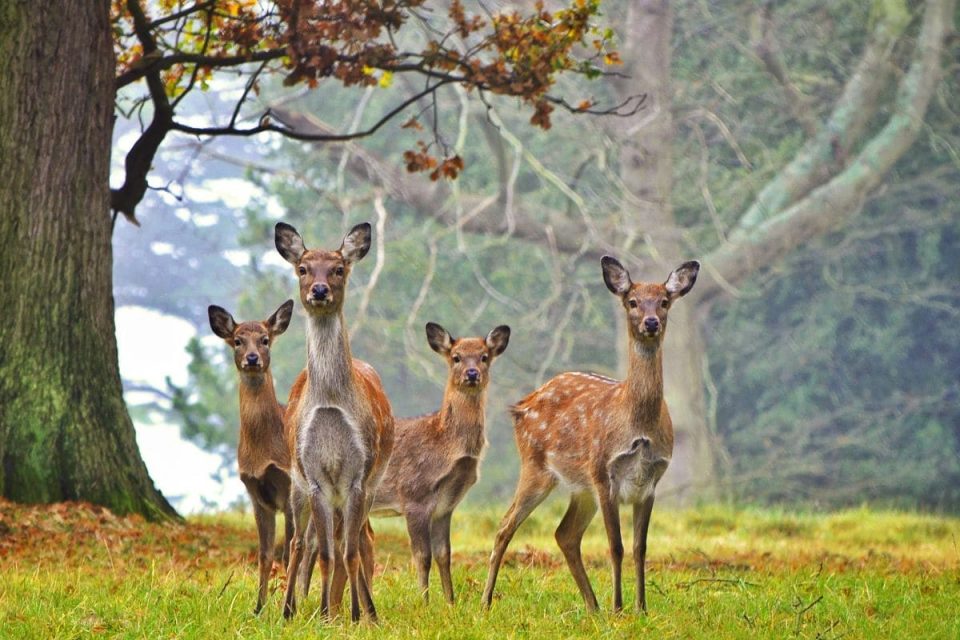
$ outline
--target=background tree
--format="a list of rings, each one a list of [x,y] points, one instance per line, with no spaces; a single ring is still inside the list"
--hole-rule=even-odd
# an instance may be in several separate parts
[[[596,100],[616,104],[619,96],[647,93],[649,108],[635,118],[575,122],[556,114],[549,139],[527,132],[499,99],[476,105],[454,89],[437,94],[456,148],[476,170],[451,185],[409,177],[392,158],[411,141],[403,136],[321,147],[291,145],[249,170],[286,212],[316,233],[360,216],[386,219],[385,259],[354,298],[358,349],[381,362],[400,414],[425,410],[420,391],[439,381],[417,331],[427,319],[478,330],[490,322],[511,324],[517,334],[493,381],[509,392],[491,399],[491,454],[477,495],[499,494],[502,478],[514,472],[512,436],[501,408],[556,371],[575,368],[618,374],[611,308],[599,286],[596,258],[605,251],[620,255],[651,277],[681,257],[699,257],[705,264],[687,322],[672,323],[667,349],[670,400],[679,433],[677,456],[666,479],[680,495],[716,488],[743,498],[846,504],[867,498],[956,509],[959,439],[954,377],[958,355],[948,336],[960,302],[943,280],[955,269],[958,124],[954,67],[956,6],[953,2],[826,3],[812,0],[784,3],[623,2],[604,5],[621,38],[624,78],[596,87]],[[359,104],[328,93],[322,104],[310,96],[271,109],[277,120],[302,132],[336,131],[366,123],[385,95],[372,88]],[[243,304],[290,287],[258,260],[272,218],[256,200],[245,223],[261,285]],[[925,465],[905,465],[900,458],[906,452]]]
[[[444,16],[427,15],[423,0],[384,3],[229,0],[139,2],[101,1],[73,11],[55,11],[36,3],[7,3],[2,10],[2,71],[7,83],[0,102],[0,172],[6,185],[0,200],[0,236],[7,247],[0,262],[6,279],[0,300],[13,316],[2,324],[0,371],[0,494],[21,501],[91,500],[120,512],[139,512],[154,518],[174,512],[152,485],[136,449],[132,425],[122,400],[114,332],[110,234],[119,213],[136,224],[136,209],[148,188],[147,176],[160,145],[170,132],[209,136],[272,133],[304,137],[259,112],[249,125],[244,107],[265,73],[283,74],[286,84],[314,87],[334,81],[347,87],[387,84],[393,75],[415,76],[423,83],[410,96],[384,111],[372,127],[347,134],[327,133],[306,137],[326,141],[359,138],[374,133],[409,106],[450,84],[468,87],[479,93],[517,96],[533,108],[532,123],[549,128],[551,110],[558,105],[573,111],[595,111],[590,103],[573,105],[548,93],[559,73],[600,75],[608,39],[592,24],[599,3],[589,0],[552,13],[537,7],[527,16],[512,12],[475,16],[453,1]],[[206,88],[227,68],[246,74],[246,82],[226,123],[197,123],[180,120],[178,109],[195,88]],[[123,183],[107,190],[113,104],[121,115],[138,117],[145,125],[125,157]],[[431,139],[408,151],[404,159],[410,169],[430,171],[432,178],[457,176],[463,160],[448,151],[436,126]],[[428,27],[415,49],[398,49],[393,39],[411,19]],[[462,50],[447,46],[454,32],[467,46]],[[138,95],[134,86],[146,86],[146,95]]]

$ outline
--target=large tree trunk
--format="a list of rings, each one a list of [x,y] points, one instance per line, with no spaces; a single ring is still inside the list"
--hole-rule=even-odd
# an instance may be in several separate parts
[[[649,242],[653,259],[642,265],[634,265],[634,280],[665,279],[669,272],[681,262],[691,258],[677,241],[676,226],[671,205],[673,125],[671,110],[671,62],[673,23],[673,10],[669,0],[639,0],[627,4],[620,34],[621,50],[631,77],[615,82],[619,100],[640,93],[647,93],[648,108],[636,118],[609,120],[609,134],[620,145],[619,176],[626,190],[620,227],[624,232],[616,243],[626,240],[623,250],[642,254],[640,243]],[[672,310],[664,351],[664,388],[675,431],[675,449],[669,472],[664,477],[660,493],[683,500],[694,495],[703,497],[714,481],[714,456],[706,418],[703,377],[704,344],[697,321],[699,314],[684,300]],[[622,336],[626,331],[620,326],[616,335]]]
[[[119,513],[137,512],[154,519],[176,513],[154,486],[138,453],[133,426],[122,397],[115,334],[111,271],[112,259],[108,180],[113,112],[113,60],[108,1],[72,3],[68,10],[45,3],[16,0],[0,5],[0,177],[0,275],[0,309],[4,309],[0,337],[0,495],[22,502],[51,502],[65,499],[94,501]]]

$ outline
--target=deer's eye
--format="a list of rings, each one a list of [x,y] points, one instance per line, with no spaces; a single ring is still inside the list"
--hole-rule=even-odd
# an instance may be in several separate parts
[[[459,363],[461,362],[461,358],[459,355],[456,355],[452,356],[452,361],[455,363]]]
[[[335,268],[335,274],[338,276],[343,276],[344,274],[344,268],[342,266]]]
[[[630,299],[628,302],[629,307],[634,309],[638,307],[638,302],[634,299]]]
[[[269,338],[270,337],[264,336],[261,341],[264,346],[268,346],[270,341]]]
[[[487,354],[483,354],[480,359],[482,363],[483,362],[487,362],[488,360],[488,356]]]
[[[665,299],[661,302],[661,307],[665,309],[669,307],[669,300]]]
[[[306,271],[305,267],[301,266],[300,266],[298,270],[300,276],[306,275]]]
[[[240,347],[241,345],[241,341],[239,338],[235,338],[237,339],[234,339],[234,344],[236,347]]]

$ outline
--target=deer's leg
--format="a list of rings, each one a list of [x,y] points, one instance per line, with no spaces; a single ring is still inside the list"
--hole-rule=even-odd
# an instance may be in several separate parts
[[[331,586],[330,604],[332,615],[335,616],[339,614],[342,607],[343,595],[347,579],[347,574],[343,559],[345,550],[343,544],[344,539],[343,534],[343,516],[342,512],[338,511],[334,514],[335,521],[334,522],[335,531],[334,538],[337,545],[332,560],[333,564]]]
[[[452,605],[454,601],[454,593],[451,572],[451,558],[450,529],[452,513],[448,513],[434,520],[431,524],[430,531],[432,556],[437,567],[446,601]]]
[[[375,562],[374,557],[375,553],[374,538],[374,533],[368,517],[360,535],[360,543],[361,563],[368,589],[372,592],[373,576],[375,568]]]
[[[259,585],[257,602],[254,613],[258,615],[266,601],[269,579],[272,567],[274,556],[275,524],[275,513],[254,500],[253,505],[254,516],[258,534],[258,555]]]
[[[413,559],[417,573],[420,591],[425,603],[429,601],[429,574],[432,560],[431,541],[431,524],[429,511],[421,510],[409,511],[405,514]]]
[[[313,523],[317,533],[318,557],[319,561],[321,585],[321,615],[327,619],[331,618],[330,607],[330,590],[331,562],[334,552],[334,535],[333,508],[324,498],[319,487],[314,487],[310,495]]]
[[[622,611],[622,586],[621,581],[623,556],[624,552],[620,527],[618,506],[608,486],[604,484],[598,484],[598,499],[608,539],[609,553],[612,567],[613,589],[613,609],[617,612]]]
[[[301,597],[305,599],[308,596],[311,584],[314,567],[316,563],[319,549],[319,543],[316,526],[312,517],[308,521],[305,534],[305,539],[304,543],[305,549],[303,561],[300,563],[298,581],[301,586]]]
[[[555,533],[555,538],[563,554],[584,601],[588,611],[596,611],[599,606],[584,566],[581,553],[581,542],[585,531],[592,520],[597,510],[596,502],[588,491],[571,495],[569,506]]]
[[[343,516],[344,559],[350,583],[351,603],[351,619],[356,622],[360,620],[360,609],[361,603],[372,621],[377,622],[377,614],[367,582],[360,565],[359,541],[362,529],[367,518],[366,509],[367,503],[365,493],[361,488],[347,498]]]
[[[645,563],[647,535],[654,502],[654,495],[652,494],[642,502],[634,505],[633,515],[634,537],[634,557],[637,578],[636,605],[638,610],[647,611],[645,592]]]
[[[289,498],[284,507],[284,521],[285,525],[284,532],[284,543],[282,557],[282,562],[285,568],[289,561],[290,547],[294,531],[292,507]]]
[[[343,559],[345,551],[342,545],[342,533],[338,533],[337,539],[341,541],[334,558],[333,575],[331,585],[331,610],[338,614],[341,608],[344,590],[348,579],[347,571]],[[372,592],[372,579],[375,566],[374,559],[373,532],[368,519],[360,533],[359,548],[361,567],[368,591]],[[342,527],[342,518],[337,521],[337,527]]]
[[[295,593],[298,568],[302,562],[304,539],[308,516],[307,497],[302,493],[292,487],[290,498],[293,521],[293,536],[291,542],[290,557],[287,569],[287,586],[285,594],[283,614],[285,618],[290,618],[296,613],[296,597]]]
[[[517,529],[536,507],[547,497],[556,484],[556,480],[550,473],[539,471],[527,471],[527,468],[521,468],[521,475],[513,501],[500,523],[490,560],[487,580],[482,599],[483,604],[487,609],[491,606],[495,584],[504,553]]]

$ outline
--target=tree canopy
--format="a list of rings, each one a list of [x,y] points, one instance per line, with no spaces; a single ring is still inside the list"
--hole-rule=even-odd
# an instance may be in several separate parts
[[[443,16],[423,0],[392,0],[388,2],[297,0],[161,1],[148,5],[138,0],[113,0],[112,21],[118,68],[116,82],[121,112],[143,116],[147,105],[151,106],[150,122],[125,157],[125,181],[111,192],[111,209],[135,221],[134,210],[146,191],[149,169],[162,140],[172,131],[201,136],[249,136],[271,131],[300,140],[340,142],[369,136],[414,105],[421,104],[403,126],[422,130],[425,119],[429,135],[402,154],[408,171],[429,171],[431,179],[455,178],[463,168],[463,159],[452,151],[440,130],[435,94],[444,86],[457,85],[476,92],[483,101],[488,94],[516,96],[533,109],[530,123],[548,130],[551,112],[558,106],[574,112],[630,115],[642,107],[643,95],[636,95],[605,109],[587,98],[574,102],[550,93],[560,73],[571,73],[593,78],[611,73],[607,68],[620,62],[612,47],[613,30],[596,25],[600,0],[576,0],[569,7],[550,12],[538,1],[530,11],[468,12],[459,0],[447,3]],[[285,86],[304,85],[312,89],[334,80],[347,87],[389,86],[397,75],[412,75],[422,79],[423,84],[389,107],[369,126],[350,132],[306,132],[284,125],[267,109],[249,108],[251,96],[258,94],[263,76],[281,75]],[[178,108],[192,91],[209,87],[219,73],[235,68],[246,75],[245,85],[228,117],[216,122],[194,123],[178,117]],[[143,80],[148,94],[129,97],[122,90]],[[421,37],[400,39],[400,33],[414,22]]]

